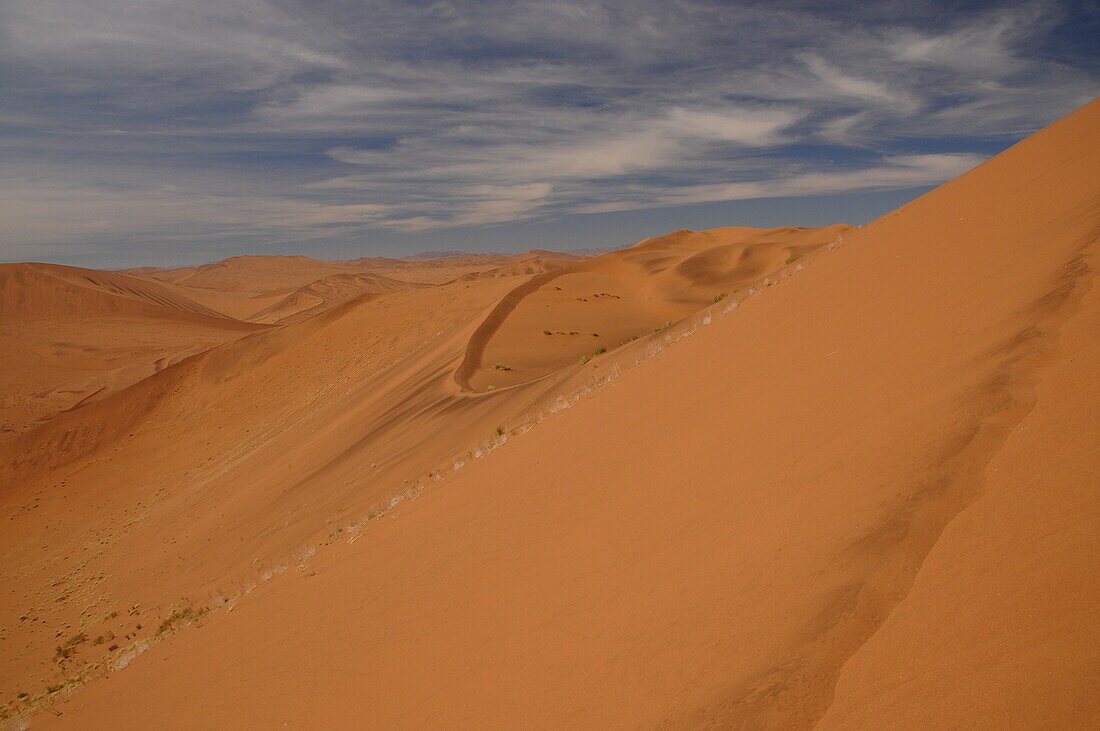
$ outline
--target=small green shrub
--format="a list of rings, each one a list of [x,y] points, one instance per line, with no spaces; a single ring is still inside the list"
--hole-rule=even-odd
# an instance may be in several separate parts
[[[727,298],[729,293],[723,292],[713,298],[713,303],[717,303]]]
[[[506,364],[502,363],[496,363],[494,367],[496,370],[503,371],[510,371],[513,369]]]

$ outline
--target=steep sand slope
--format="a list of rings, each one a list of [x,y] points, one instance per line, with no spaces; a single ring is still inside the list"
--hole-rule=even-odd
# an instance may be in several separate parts
[[[0,265],[0,352],[4,353],[0,377],[0,441],[4,441],[63,411],[127,387],[178,360],[253,331],[260,326],[236,322],[202,305],[172,286],[117,273],[46,264]]]
[[[823,728],[850,728],[854,726],[949,728],[985,725],[1007,727],[1096,726],[1098,715],[1100,632],[1097,589],[1100,552],[1100,503],[1097,499],[1100,431],[1097,427],[1097,408],[1100,403],[1100,288],[1090,287],[1081,311],[1062,326],[1059,339],[1060,357],[1044,371],[1035,389],[1035,407],[1014,429],[986,469],[982,496],[957,516],[922,564],[912,590],[873,637],[845,665],[838,681],[836,698],[822,724]],[[1089,262],[1095,272],[1095,252]]]
[[[807,727],[820,719],[842,727],[941,722],[1002,727],[1037,717],[1054,727],[1091,727],[1100,717],[1097,653],[1097,442],[1097,328],[1100,300],[1093,287],[1100,211],[1100,104],[1094,103],[977,169],[847,237],[842,245],[620,380],[376,522],[351,546],[334,546],[241,601],[232,613],[215,612],[120,671],[59,703],[43,724],[189,727],[213,723],[229,726],[740,726]]]

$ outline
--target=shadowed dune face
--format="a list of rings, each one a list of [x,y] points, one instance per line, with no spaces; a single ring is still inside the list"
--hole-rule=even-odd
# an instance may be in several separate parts
[[[9,716],[49,703],[61,716],[38,712],[35,724],[79,727],[173,725],[358,727],[529,726],[795,728],[1025,726],[1091,727],[1100,715],[1096,675],[1100,495],[1097,491],[1100,391],[1100,260],[1100,103],[1094,103],[960,178],[860,229],[679,231],[597,259],[531,275],[463,277],[444,285],[368,294],[212,348],[0,445],[1,642],[0,697]],[[536,327],[538,317],[561,317],[560,329],[598,322],[600,340],[680,313],[688,316],[579,365]]]
[[[62,412],[119,390],[193,354],[257,330],[261,326],[235,321],[201,304],[174,287],[118,273],[42,264],[0,265],[0,351],[4,352],[4,366],[0,371],[0,443]]]
[[[725,228],[699,232],[679,231],[541,276],[523,285],[504,300],[473,337],[457,376],[461,384],[474,390],[512,385],[535,379],[576,364],[650,334],[712,303],[740,301],[749,295],[749,288],[771,275],[776,280],[804,255],[822,246],[840,240],[849,227],[843,225],[811,229],[771,229]]]
[[[181,317],[192,315],[220,318],[220,314],[196,302],[177,289],[119,273],[97,271],[59,265],[39,264],[0,265],[0,314],[6,320],[46,320],[71,317],[75,314],[87,313],[91,315],[147,315],[153,317],[171,315]]]

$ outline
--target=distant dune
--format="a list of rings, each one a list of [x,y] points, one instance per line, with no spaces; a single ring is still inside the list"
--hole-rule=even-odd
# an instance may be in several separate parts
[[[0,268],[4,339],[55,349],[52,361],[24,357],[2,386],[6,410],[33,398],[35,363],[54,362],[39,380],[71,383],[70,323],[95,322],[85,339],[107,373],[116,336],[132,350],[118,361],[151,369],[67,410],[26,411],[0,446],[0,648],[0,697],[6,717],[29,716],[36,727],[354,727],[1093,728],[1100,719],[1100,491],[1100,290],[1094,287],[1100,232],[1100,102],[1094,102],[960,177],[863,227],[681,230],[591,259],[541,252],[516,257],[320,262],[302,257],[240,257],[204,267],[113,274],[27,264]],[[129,327],[171,333],[139,350]]]
[[[0,351],[4,351],[4,368],[0,369],[0,443],[65,409],[71,409],[130,385],[187,356],[254,331],[260,326],[239,322],[209,308],[174,285],[116,273],[45,264],[0,265]]]
[[[368,294],[379,294],[429,286],[392,279],[382,275],[367,273],[340,273],[321,278],[295,290],[274,304],[250,316],[249,320],[255,322],[284,322],[301,320],[331,307]]]
[[[0,311],[6,321],[17,319],[40,320],[77,315],[143,315],[152,317],[197,315],[220,318],[218,313],[197,303],[173,287],[157,282],[150,282],[124,274],[48,264],[2,264],[0,268],[1,286]]]
[[[349,264],[316,260],[305,256],[237,256],[217,262],[196,267],[162,270],[145,268],[136,271],[150,277],[195,288],[231,292],[255,293],[294,288],[333,274],[357,271],[357,267]]]

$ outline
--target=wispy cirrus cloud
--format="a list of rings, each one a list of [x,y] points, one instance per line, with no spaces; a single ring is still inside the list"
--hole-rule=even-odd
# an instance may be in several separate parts
[[[606,202],[582,207],[581,212],[598,213],[636,208],[643,200],[649,205],[670,206],[719,201],[743,200],[774,197],[794,197],[818,194],[827,191],[864,191],[913,188],[937,183],[965,172],[983,161],[984,156],[968,153],[946,153],[886,157],[876,166],[843,171],[825,172],[805,172],[759,181],[688,185],[669,191],[650,191],[642,198]]]
[[[1089,35],[1100,25],[1095,9],[1077,4],[1012,3],[970,10],[933,2],[869,8],[862,4],[757,4],[683,0],[428,3],[280,0],[9,0],[0,9],[0,251],[4,258],[32,258],[35,251],[124,258],[128,248],[160,243],[204,255],[219,240],[227,249],[316,245],[314,254],[399,237],[432,245],[463,229],[539,220],[557,225],[565,245],[580,238],[584,215],[736,200],[905,188],[937,184],[1096,95],[1098,63]]]

